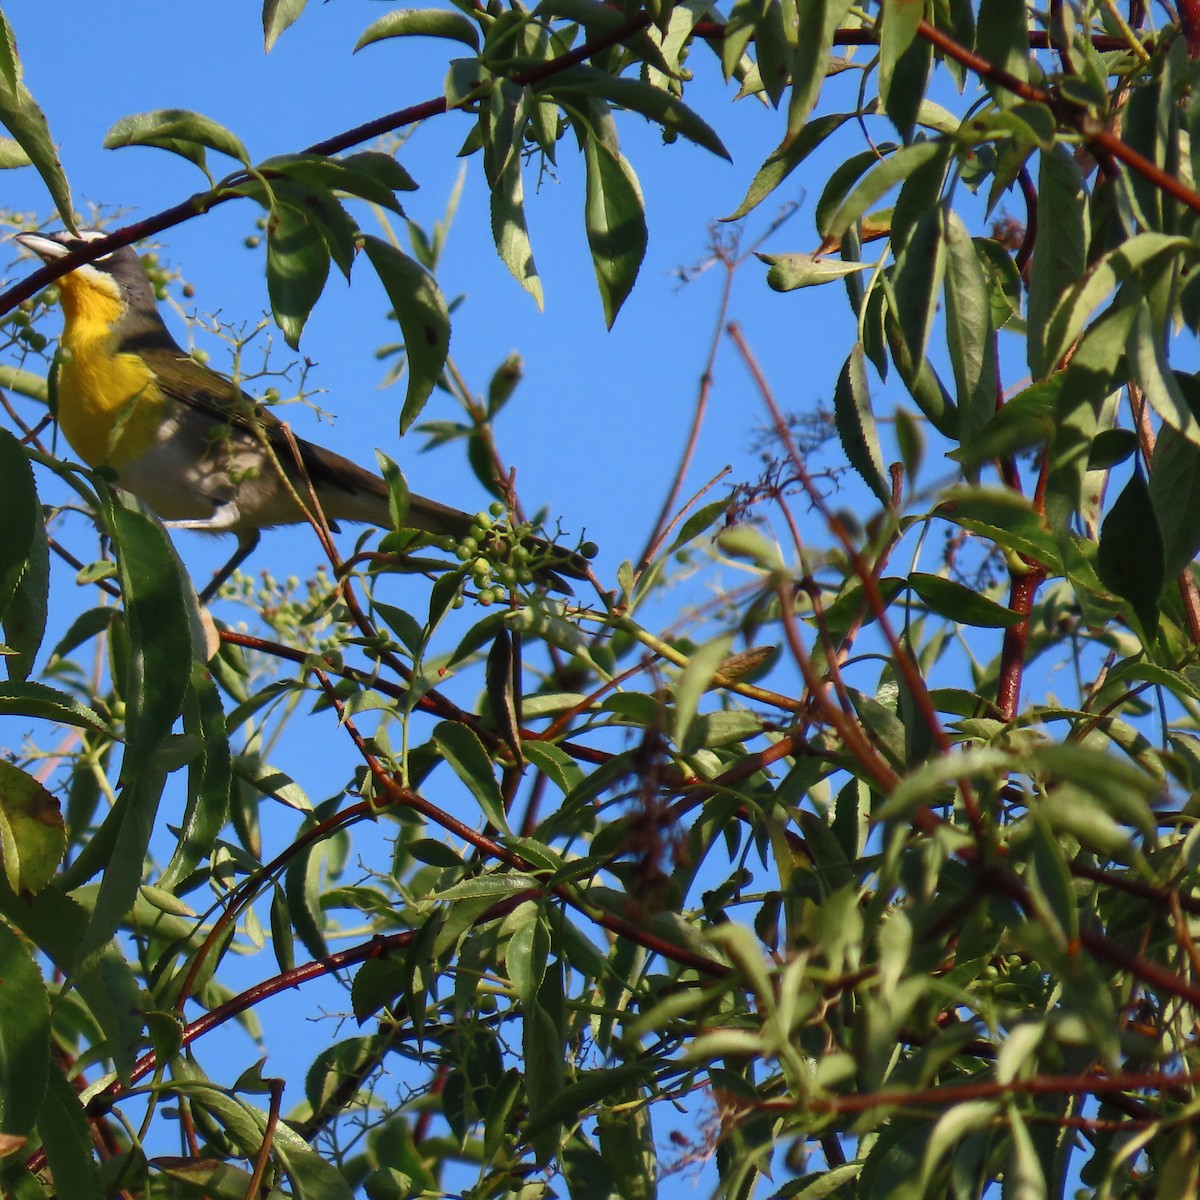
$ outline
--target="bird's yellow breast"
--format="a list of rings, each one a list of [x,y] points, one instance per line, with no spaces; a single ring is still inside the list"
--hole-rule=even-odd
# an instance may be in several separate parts
[[[57,385],[58,421],[63,433],[77,454],[91,466],[106,464],[117,468],[145,452],[155,441],[165,401],[156,384],[153,371],[135,354],[117,351],[115,328],[126,308],[114,283],[112,292],[92,281],[79,279],[78,273],[66,276],[59,282],[64,319]]]

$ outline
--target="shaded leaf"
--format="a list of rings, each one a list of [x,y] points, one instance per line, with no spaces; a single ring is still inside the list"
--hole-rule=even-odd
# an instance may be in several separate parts
[[[269,53],[279,35],[299,17],[307,4],[307,0],[264,0],[262,18],[264,37],[264,48]]]
[[[161,109],[125,117],[111,127],[102,144],[109,149],[138,145],[161,148],[183,156],[205,169],[205,148],[215,150],[234,158],[248,168],[252,163],[245,145],[231,131],[201,114],[183,109]]]
[[[400,420],[400,433],[404,433],[418,416],[444,367],[449,348],[450,326],[448,309],[440,290],[430,274],[422,267],[389,243],[368,235],[363,240],[363,248],[383,284],[403,333],[409,376],[406,397]]]
[[[1006,628],[1021,623],[1023,615],[993,601],[967,586],[941,576],[918,572],[914,572],[907,578],[913,589],[932,610],[960,625],[988,628]]]
[[[462,14],[440,9],[400,9],[388,13],[371,23],[361,35],[354,48],[356,52],[367,45],[391,38],[413,36],[437,37],[461,42],[477,53],[480,48],[479,30],[476,24]]]
[[[839,376],[834,395],[834,414],[840,440],[848,460],[883,505],[891,504],[891,490],[887,480],[867,382],[863,344],[855,344]]]
[[[74,229],[75,210],[69,186],[44,114],[22,81],[22,67],[17,53],[14,35],[6,18],[0,12],[0,120],[43,179],[60,217],[68,229]]]
[[[585,141],[586,180],[585,225],[607,324],[610,328],[634,284],[646,249],[647,231],[641,191],[632,170],[624,159],[592,135]]]
[[[50,1051],[50,1011],[43,980],[26,943],[6,925],[0,924],[0,1133],[26,1135],[32,1130],[43,1107]]]

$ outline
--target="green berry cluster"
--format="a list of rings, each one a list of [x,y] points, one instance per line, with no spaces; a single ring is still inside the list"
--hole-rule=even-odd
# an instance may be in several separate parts
[[[17,340],[34,352],[39,353],[46,349],[48,338],[37,329],[34,323],[33,311],[35,302],[31,300],[25,300],[7,316],[5,322]],[[57,289],[53,289],[55,301],[57,298]],[[42,299],[47,300],[44,293]]]
[[[552,570],[566,559],[566,553],[535,536],[530,525],[511,526],[498,519],[506,517],[506,505],[495,500],[487,510],[476,513],[465,536],[457,540],[448,536],[439,540],[440,547],[457,558],[463,565],[464,574],[474,586],[478,602],[485,606],[501,601],[512,588],[535,585],[543,570]],[[579,554],[589,559],[597,553],[596,544],[588,542],[580,547]]]

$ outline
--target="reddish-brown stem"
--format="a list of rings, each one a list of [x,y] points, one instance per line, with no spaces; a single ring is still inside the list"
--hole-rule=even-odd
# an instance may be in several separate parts
[[[1076,128],[1100,160],[1103,154],[1122,162],[1164,192],[1194,211],[1200,212],[1200,194],[1130,147],[1100,121],[1078,105],[1061,100],[1052,92],[1022,80],[963,46],[923,19],[918,26],[919,35],[969,70],[1025,100],[1050,107],[1061,121]]]
[[[1029,282],[1027,272],[1036,243],[1038,223],[1038,194],[1028,167],[1023,167],[1018,174],[1018,182],[1026,208],[1026,224],[1021,244],[1014,257],[1014,262],[1027,287]]]
[[[431,690],[421,697],[416,706],[419,710],[468,726],[488,745],[498,745],[495,735],[481,725],[477,717],[459,708],[435,690]],[[311,655],[302,650],[232,630],[220,630],[219,635],[223,642],[255,650],[299,664],[311,664]],[[403,700],[408,689],[351,667],[323,663],[322,668],[326,672],[373,689],[394,699]],[[561,749],[581,761],[600,766],[612,759],[611,753],[568,742],[559,742]],[[521,735],[524,740],[541,740],[543,736],[535,731],[522,729]]]
[[[1200,0],[1178,0],[1178,15],[1180,25],[1183,31],[1189,58],[1195,60],[1200,57]]]
[[[672,482],[638,563],[635,574],[639,574],[646,569],[667,529],[692,460],[706,413],[713,382],[713,374],[730,301],[735,270],[740,260],[729,261],[718,252],[717,256],[724,270],[724,274],[716,318],[700,382],[688,437]]]
[[[1040,564],[1029,564],[1023,567],[1013,567],[1010,571],[1011,587],[1009,608],[1023,615],[1022,621],[1004,630],[996,702],[1005,721],[1012,721],[1018,713],[1020,692],[1029,640],[1029,618],[1037,592],[1047,575],[1046,568]]]
[[[388,802],[409,808],[467,843],[484,855],[522,873],[536,873],[539,869],[523,857],[492,838],[480,833],[393,778],[371,750],[329,682],[317,671],[317,678],[370,771],[374,782]],[[534,885],[528,889],[528,895],[554,894],[610,932],[627,937],[650,952],[709,977],[723,978],[730,970],[715,959],[698,954],[666,940],[634,923],[588,904],[585,898],[566,885],[557,885],[547,890]]]
[[[267,1122],[264,1132],[263,1141],[256,1159],[251,1180],[246,1192],[246,1200],[251,1200],[260,1194],[260,1189],[270,1157],[270,1150],[279,1120],[284,1083],[283,1079],[271,1079],[269,1083],[270,1099]]]
[[[910,652],[901,642],[888,618],[887,605],[879,588],[879,580],[847,533],[843,524],[831,511],[812,479],[796,446],[771,389],[756,359],[735,322],[728,327],[728,332],[738,349],[771,416],[773,424],[798,480],[813,506],[841,546],[861,583],[879,628],[891,651],[895,667],[908,686],[911,697],[928,729],[935,745],[941,753],[952,753],[952,747],[931,700],[926,683]],[[973,787],[966,779],[960,781],[959,790],[968,819],[976,835],[983,839],[983,817]],[[923,809],[919,827],[928,833],[939,823],[929,809]],[[800,639],[789,633],[789,641],[795,654]],[[795,621],[785,604],[784,610],[785,630],[789,619]]]
[[[394,950],[407,947],[414,936],[413,930],[374,938],[348,950],[331,954],[274,976],[240,993],[186,1025],[181,1034],[180,1048],[186,1047],[199,1038],[266,1000],[310,981],[371,959],[384,957]],[[107,1112],[124,1091],[120,1084],[114,1083],[92,1098],[88,1106],[89,1116]],[[130,1083],[136,1083],[154,1071],[158,1065],[155,1051],[150,1051],[138,1060],[131,1072]]]
[[[364,800],[341,811],[303,832],[270,862],[244,880],[231,891],[225,902],[225,907],[197,952],[180,988],[175,1006],[181,1011],[188,998],[207,956],[222,939],[224,932],[242,910],[258,893],[261,887],[280,871],[299,853],[307,847],[358,820],[372,815],[379,807]]]
[[[908,1110],[925,1106],[940,1106],[1023,1095],[1032,1096],[1063,1094],[1085,1096],[1104,1095],[1115,1092],[1188,1088],[1200,1082],[1200,1072],[1130,1072],[1107,1075],[1091,1074],[1063,1076],[1036,1076],[1004,1082],[986,1081],[918,1089],[885,1089],[880,1091],[827,1097],[810,1097],[805,1102],[806,1111],[856,1115],[879,1107],[900,1107]],[[748,1106],[730,1098],[730,1105],[745,1112],[790,1111],[796,1107],[794,1099],[773,1099]]]

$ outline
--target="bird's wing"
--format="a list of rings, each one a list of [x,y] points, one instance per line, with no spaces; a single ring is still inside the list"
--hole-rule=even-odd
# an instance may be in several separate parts
[[[292,474],[296,455],[283,423],[268,408],[257,402],[229,378],[198,363],[175,345],[142,347],[137,350],[154,372],[157,386],[167,396],[212,420],[215,427],[223,427],[256,439],[263,435],[285,470]],[[315,487],[332,486],[348,493],[362,492],[386,498],[387,488],[383,480],[344,457],[297,436],[293,439],[305,470]]]

